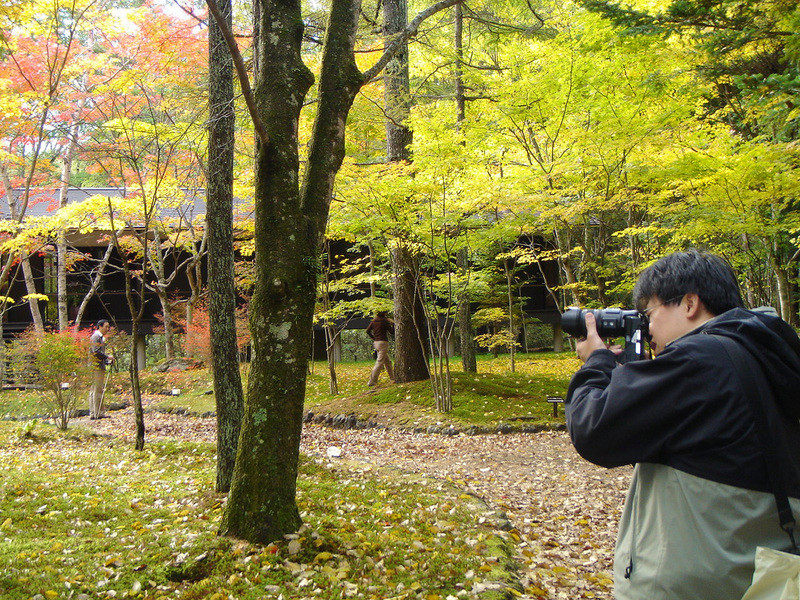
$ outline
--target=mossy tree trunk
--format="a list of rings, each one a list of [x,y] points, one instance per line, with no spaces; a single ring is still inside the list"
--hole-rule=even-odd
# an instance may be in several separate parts
[[[384,67],[386,54],[365,74],[358,72],[354,54],[360,0],[332,0],[324,44],[317,111],[303,183],[299,184],[298,121],[304,98],[314,79],[301,60],[302,20],[300,0],[254,0],[255,85],[250,109],[257,130],[255,209],[256,282],[249,315],[254,354],[234,472],[220,533],[258,543],[271,542],[298,530],[301,521],[295,498],[307,368],[312,344],[312,324],[319,259],[335,177],[344,157],[345,122],[356,93]],[[452,5],[456,0],[442,0],[436,10]]]
[[[314,130],[304,188],[300,190],[297,128],[300,110],[313,78],[299,56],[303,28],[299,0],[276,2],[257,0],[259,20],[256,43],[257,67],[254,95],[269,140],[257,140],[255,208],[256,283],[249,313],[254,354],[234,475],[220,532],[255,542],[270,542],[298,529],[301,521],[295,498],[306,378],[310,350],[318,264],[334,178],[344,156],[344,126],[352,101],[364,81],[352,58],[359,2],[334,0],[325,45],[319,97],[319,111]]]
[[[217,459],[216,490],[223,493],[230,490],[244,408],[244,395],[239,368],[236,325],[236,294],[234,278],[233,231],[233,177],[235,134],[233,64],[219,25],[211,18],[209,24],[209,119],[207,209],[209,292],[209,312],[213,378],[216,406],[217,434]],[[221,0],[219,7],[228,27],[231,23],[232,5],[231,0]]]
[[[411,247],[400,238],[395,240],[391,253],[394,278],[395,364],[394,372],[396,382],[403,383],[428,379],[430,375],[427,359],[428,329],[420,296],[420,275],[418,262]],[[411,160],[410,152],[413,135],[407,122],[411,104],[410,93],[408,44],[404,43],[387,65],[384,77],[384,99],[386,115],[386,132],[387,162],[406,162]],[[390,40],[406,28],[408,17],[406,0],[383,0],[384,36]]]

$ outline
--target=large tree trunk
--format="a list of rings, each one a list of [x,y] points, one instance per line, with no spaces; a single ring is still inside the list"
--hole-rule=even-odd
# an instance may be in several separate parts
[[[209,313],[213,379],[216,404],[217,434],[217,457],[216,490],[223,493],[230,490],[244,408],[244,398],[238,360],[236,329],[236,295],[234,277],[233,231],[233,175],[235,136],[233,73],[232,60],[216,21],[209,19],[209,99],[210,105],[209,126],[207,193],[207,229],[209,285]],[[231,22],[231,0],[225,0],[220,3],[220,8],[229,27]]]
[[[300,55],[303,25],[299,0],[276,1],[256,0],[258,23],[255,54],[259,59],[255,77],[254,93],[260,117],[270,140],[257,139],[255,170],[255,222],[256,278],[250,313],[250,325],[254,352],[235,467],[228,501],[221,525],[220,533],[255,542],[270,542],[298,529],[301,521],[295,498],[307,365],[311,344],[313,308],[316,294],[314,272],[319,257],[309,238],[309,223],[301,207],[299,184],[298,121],[304,97],[313,81],[313,76],[303,63]]]
[[[384,96],[386,115],[387,162],[408,161],[410,157],[410,147],[413,138],[411,130],[406,123],[410,110],[409,57],[408,44],[404,43],[400,48],[391,61],[387,64],[384,76]],[[384,0],[383,6],[384,36],[389,39],[403,31],[407,23],[407,0]]]
[[[394,275],[395,367],[394,366],[395,381],[399,383],[424,380],[430,378],[426,348],[428,331],[424,308],[420,296],[419,267],[412,251],[406,248],[402,241],[398,240],[391,252],[391,256]]]
[[[319,88],[318,110],[309,150],[303,188],[299,191],[298,122],[303,100],[314,78],[299,57],[303,26],[299,0],[256,0],[254,10],[257,20],[255,31],[257,129],[256,160],[255,219],[256,283],[250,314],[254,355],[233,479],[220,532],[254,542],[274,541],[298,529],[301,523],[295,496],[306,376],[311,347],[312,322],[318,261],[336,174],[344,157],[344,134],[347,115],[358,90],[374,73],[360,74],[353,55],[360,0],[332,0],[324,47]]]
[[[426,353],[428,330],[420,297],[418,265],[410,249],[400,240],[396,240],[392,253],[394,279],[395,363],[395,380],[399,383],[428,379],[430,375]],[[386,141],[388,162],[409,161],[412,133],[407,124],[410,107],[410,94],[408,52],[408,44],[403,44],[395,56],[387,65],[384,77],[384,98],[386,114]],[[383,0],[384,35],[388,40],[405,29],[407,21],[407,0]]]

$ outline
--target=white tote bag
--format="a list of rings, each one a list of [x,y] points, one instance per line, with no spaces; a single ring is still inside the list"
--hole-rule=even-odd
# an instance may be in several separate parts
[[[755,570],[752,583],[741,600],[800,600],[800,556],[764,547],[757,547],[755,559]]]

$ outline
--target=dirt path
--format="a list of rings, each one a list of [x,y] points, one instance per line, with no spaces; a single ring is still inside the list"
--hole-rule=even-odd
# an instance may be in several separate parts
[[[341,430],[309,425],[304,428],[302,452],[331,460],[361,460],[398,467],[410,472],[448,479],[505,513],[518,534],[522,582],[526,590],[525,598],[611,598],[611,562],[618,518],[631,473],[629,468],[608,471],[591,465],[576,455],[565,432],[529,434],[450,436],[416,434],[393,430]],[[215,441],[215,419],[146,413],[147,439],[171,438]],[[99,432],[133,440],[133,417],[130,409],[111,413],[111,418],[94,421],[83,418],[75,420]],[[339,458],[328,457],[340,453]]]

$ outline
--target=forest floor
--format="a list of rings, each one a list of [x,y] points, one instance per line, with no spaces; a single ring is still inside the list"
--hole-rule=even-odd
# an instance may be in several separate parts
[[[308,424],[304,427],[301,452],[341,466],[366,463],[397,468],[403,472],[445,480],[480,498],[490,506],[505,513],[513,528],[512,535],[517,544],[518,576],[525,592],[523,598],[612,598],[612,562],[617,523],[631,473],[629,468],[606,470],[590,464],[577,455],[564,431],[452,436],[411,432],[400,428],[347,430]],[[148,440],[169,439],[213,442],[215,438],[215,418],[174,415],[150,411],[145,416]],[[84,417],[73,421],[100,433],[133,441],[134,429],[132,410],[110,411],[110,418],[92,422]]]

